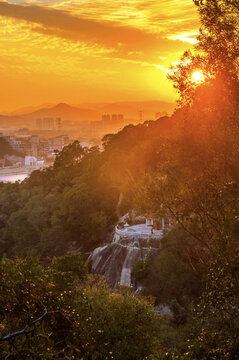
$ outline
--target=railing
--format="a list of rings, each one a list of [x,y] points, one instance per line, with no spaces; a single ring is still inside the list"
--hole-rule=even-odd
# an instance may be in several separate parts
[[[140,231],[134,233],[132,229],[131,232],[132,233],[126,232],[126,229],[119,229],[119,228],[117,225],[115,228],[115,233],[121,237],[122,238],[133,238],[138,240],[139,239],[158,239],[162,237],[163,231],[161,230],[159,234],[149,233],[140,232]]]

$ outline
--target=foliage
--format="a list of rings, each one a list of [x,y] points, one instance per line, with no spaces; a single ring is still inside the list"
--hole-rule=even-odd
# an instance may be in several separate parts
[[[201,291],[195,293],[195,314],[188,348],[184,351],[178,348],[168,353],[168,359],[238,359],[238,254],[238,221],[239,205],[238,198],[239,180],[238,163],[239,159],[238,90],[238,19],[239,1],[215,0],[212,1],[194,1],[198,5],[202,26],[196,47],[197,53],[185,53],[180,63],[174,68],[169,76],[181,96],[181,104],[185,106],[172,116],[177,120],[177,136],[169,141],[161,153],[161,161],[155,171],[147,175],[139,187],[138,203],[141,209],[153,212],[161,216],[170,216],[174,228],[165,240],[166,248],[160,251],[160,257],[152,268],[152,274],[146,277],[154,290],[157,277],[161,286],[157,293],[164,294],[165,278],[176,276],[166,293],[172,295],[172,289],[182,289],[188,272],[180,269],[190,269],[191,274],[196,275],[202,285]],[[205,79],[199,84],[194,83],[191,76],[194,70],[201,70]],[[182,304],[177,296],[178,303],[173,304],[174,314],[179,324]],[[186,288],[193,289],[196,283],[194,282]],[[193,299],[190,294],[186,293],[187,300]],[[180,285],[181,275],[183,273],[183,281]]]
[[[3,157],[5,156],[3,155],[13,155],[20,156],[21,154],[14,150],[9,143],[4,137],[0,137],[0,158]]]
[[[200,300],[200,302],[195,310],[195,317],[200,320],[201,326],[195,341],[190,345],[190,354],[192,359],[210,359],[214,360],[219,359],[234,360],[238,359],[239,343],[239,329],[238,325],[239,309],[238,291],[239,287],[238,278],[238,250],[229,262],[223,258],[219,258],[211,264],[211,268],[208,277],[208,281],[206,290]]]
[[[182,354],[186,353],[188,349],[188,341],[187,341],[192,334],[192,321],[190,320],[186,323],[182,325],[175,325],[172,320],[171,316],[164,316],[160,323],[159,336],[160,341],[161,349],[158,355],[155,359],[160,360],[167,360],[172,359],[173,354],[180,353],[179,359],[181,359]]]
[[[187,307],[191,301],[197,299],[202,292],[203,286],[203,273],[205,270],[200,261],[196,245],[192,247],[193,239],[182,230],[176,228],[170,232],[168,236],[162,240],[162,245],[156,257],[151,261],[148,259],[144,261],[136,263],[134,270],[134,274],[138,283],[143,285],[144,293],[156,297],[157,303],[170,304],[172,299],[176,299],[181,305]]]
[[[147,300],[135,297],[128,291],[111,293],[104,281],[96,278],[86,280],[86,270],[81,255],[68,255],[63,258],[54,258],[48,267],[44,268],[36,259],[31,258],[12,260],[4,259],[0,265],[1,278],[0,283],[1,294],[0,299],[0,349],[2,358],[19,359],[92,359],[125,359],[131,360],[144,359],[155,352],[157,340],[157,320],[151,305]]]
[[[20,184],[2,184],[0,191],[0,202],[1,220],[0,224],[1,248],[2,253],[6,252],[9,256],[16,255],[20,256],[31,255],[40,255],[43,259],[47,256],[62,255],[69,249],[78,248],[85,252],[90,251],[100,243],[105,241],[115,219],[115,210],[118,197],[117,191],[100,174],[101,162],[99,158],[100,154],[99,150],[95,148],[89,149],[83,149],[78,142],[74,143],[66,147],[57,156],[54,166],[41,171],[34,171],[30,177]]]
[[[239,17],[239,4],[238,0],[215,0],[211,1],[208,0],[202,1],[198,9],[201,23],[200,34],[198,38],[199,41],[196,47],[198,51],[202,51],[208,55],[210,64],[215,67],[217,66],[219,71],[225,72],[226,74],[231,76],[231,79],[238,79],[238,64],[239,28],[238,15]]]
[[[128,126],[115,135],[106,136],[105,149],[101,151],[95,147],[90,149],[82,148],[77,141],[65,147],[57,156],[54,165],[41,171],[34,171],[22,184],[0,184],[0,232],[1,254],[6,253],[10,256],[38,255],[43,259],[49,256],[59,256],[73,249],[80,249],[84,252],[88,252],[107,240],[117,219],[117,216],[133,207],[134,199],[134,189],[146,171],[155,167],[155,160],[158,156],[159,145],[164,135],[169,133],[173,123],[165,117],[155,122],[149,122],[135,126]]]
[[[202,118],[202,114],[196,111],[196,103],[192,108],[187,110],[186,120],[176,141],[172,141],[165,150],[163,159],[157,171],[146,177],[142,185],[138,200],[142,207],[162,216],[170,216],[174,227],[168,234],[164,242],[165,248],[161,249],[158,258],[151,267],[151,271],[144,281],[150,292],[157,294],[160,300],[167,294],[166,303],[175,296],[182,307],[182,294],[183,290],[188,302],[193,299],[200,304],[199,309],[205,309],[195,315],[196,334],[191,341],[192,348],[187,349],[184,355],[186,359],[237,359],[238,347],[238,314],[236,310],[238,306],[238,258],[235,254],[238,250],[238,219],[239,207],[238,196],[239,182],[238,163],[239,159],[238,144],[238,117],[212,112]],[[176,352],[172,359],[184,358],[182,353]],[[197,289],[197,282],[203,285],[201,289]],[[202,289],[202,298],[198,299]],[[207,272],[211,275],[206,277]]]

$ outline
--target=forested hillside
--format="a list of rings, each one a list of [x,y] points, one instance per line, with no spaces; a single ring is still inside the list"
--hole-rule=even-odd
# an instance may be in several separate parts
[[[40,171],[33,172],[30,177],[20,184],[2,184],[0,190],[1,228],[1,255],[5,253],[9,256],[37,255],[43,258],[47,256],[62,255],[68,250],[77,248],[84,252],[88,252],[92,250],[98,245],[107,241],[108,236],[117,220],[117,212],[123,213],[134,206],[134,195],[136,186],[146,171],[156,169],[160,148],[170,134],[172,125],[175,120],[166,117],[154,122],[147,122],[142,125],[128,126],[116,135],[108,135],[103,138],[104,150],[82,148],[77,141],[66,147],[57,157],[53,167]],[[125,196],[120,210],[117,206],[121,192]]]

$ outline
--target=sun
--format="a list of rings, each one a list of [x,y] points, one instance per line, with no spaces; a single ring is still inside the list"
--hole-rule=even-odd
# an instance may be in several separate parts
[[[193,82],[197,83],[198,84],[202,83],[203,81],[204,83],[205,78],[202,72],[200,71],[194,71],[192,74],[192,78]]]

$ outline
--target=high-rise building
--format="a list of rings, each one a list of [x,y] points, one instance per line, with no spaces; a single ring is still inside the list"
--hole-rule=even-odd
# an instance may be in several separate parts
[[[54,119],[53,118],[49,118],[49,128],[50,130],[54,130]]]
[[[118,125],[116,126],[120,125],[123,125],[124,119],[124,115],[122,114],[112,114],[112,125]]]
[[[62,121],[60,117],[57,117],[56,120],[56,130],[60,131],[61,129]]]
[[[111,119],[110,114],[103,114],[102,117],[102,121],[108,123],[106,122],[110,122]]]
[[[118,114],[118,121],[124,121],[124,115],[122,114]]]
[[[41,118],[37,118],[36,121],[36,128],[39,130],[43,129],[42,128],[42,119]]]
[[[53,130],[54,128],[54,119],[49,117],[47,117],[43,119],[43,124],[42,128],[45,130]]]
[[[116,114],[112,114],[112,120],[113,122],[117,122],[118,118],[118,115]]]

